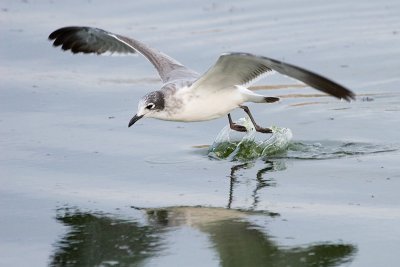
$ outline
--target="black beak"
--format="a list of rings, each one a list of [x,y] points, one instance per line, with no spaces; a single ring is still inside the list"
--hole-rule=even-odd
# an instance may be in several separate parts
[[[135,115],[129,122],[128,127],[130,127],[136,122],[144,116],[145,115],[137,116],[139,115]]]

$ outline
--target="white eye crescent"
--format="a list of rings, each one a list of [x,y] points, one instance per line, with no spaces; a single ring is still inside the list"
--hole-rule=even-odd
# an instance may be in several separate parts
[[[154,108],[155,106],[155,104],[151,103],[150,103],[146,106],[147,107],[145,108],[150,110]]]

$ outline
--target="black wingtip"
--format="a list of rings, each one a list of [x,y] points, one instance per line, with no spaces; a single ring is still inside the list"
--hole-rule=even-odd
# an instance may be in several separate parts
[[[348,102],[353,101],[357,100],[356,99],[356,94],[350,91],[349,99],[347,100]]]
[[[59,30],[55,30],[57,31],[53,31],[48,37],[48,40],[54,40],[57,36],[58,35],[57,32]]]
[[[52,32],[48,37],[49,40],[53,40],[62,35],[69,32],[75,32],[83,29],[87,29],[90,27],[84,26],[67,26],[58,29]]]
[[[48,37],[49,41],[53,41],[53,46],[56,47],[61,46],[61,49],[65,51],[70,50],[74,54],[82,52],[83,53],[91,53],[98,52],[93,49],[86,44],[85,40],[81,40],[80,36],[77,34],[81,31],[88,31],[89,27],[83,26],[66,26],[68,27],[63,27],[56,30],[51,33]]]
[[[343,87],[342,86],[341,94],[337,96],[336,97],[340,99],[342,99],[348,102],[354,101],[356,100],[356,96],[354,92],[350,91],[350,90]]]
[[[70,31],[71,28],[75,28],[77,27],[68,26],[67,27],[63,27],[56,30],[51,33],[50,34],[48,37],[49,40],[54,40],[62,34],[66,32],[66,31]]]

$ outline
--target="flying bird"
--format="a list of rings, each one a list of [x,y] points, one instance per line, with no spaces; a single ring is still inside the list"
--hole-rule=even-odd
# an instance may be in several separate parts
[[[73,53],[117,54],[131,54],[140,53],[150,61],[156,69],[163,83],[162,87],[158,90],[148,93],[139,100],[137,112],[128,123],[128,128],[142,118],[153,118],[163,120],[188,122],[212,120],[227,115],[231,129],[238,131],[245,132],[247,128],[233,122],[230,113],[233,109],[242,108],[254,125],[256,131],[264,133],[272,133],[271,129],[259,126],[255,121],[248,107],[242,104],[247,102],[260,103],[274,103],[280,98],[261,95],[249,90],[246,86],[251,84],[255,79],[268,72],[275,71],[281,74],[298,80],[316,89],[340,99],[350,100],[355,98],[354,93],[341,85],[320,75],[300,67],[270,58],[246,53],[223,53],[211,68],[202,75],[186,67],[174,59],[163,53],[158,51],[135,39],[112,33],[98,28],[79,26],[71,26],[58,29],[49,35],[49,40],[54,40],[53,45],[60,46],[64,50],[69,50]]]

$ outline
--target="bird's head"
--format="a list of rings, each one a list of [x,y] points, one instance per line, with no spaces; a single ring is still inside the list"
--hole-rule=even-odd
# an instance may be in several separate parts
[[[140,119],[144,117],[154,117],[155,114],[163,110],[165,106],[165,101],[163,92],[159,91],[155,91],[149,93],[141,98],[138,105],[138,109],[136,114],[130,121],[128,125],[129,128],[131,126]]]

